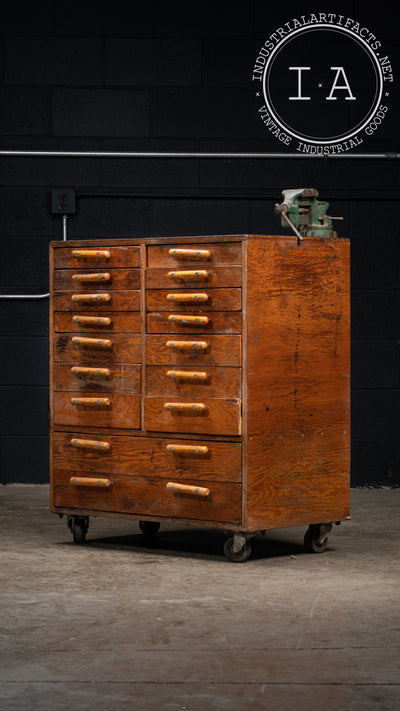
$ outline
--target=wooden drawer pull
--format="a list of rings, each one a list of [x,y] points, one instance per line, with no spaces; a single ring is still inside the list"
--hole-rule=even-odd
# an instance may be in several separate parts
[[[208,497],[210,494],[210,489],[203,487],[199,487],[191,485],[187,485],[179,483],[171,482],[166,483],[166,489],[175,492],[196,495],[203,497]]]
[[[182,325],[186,325],[203,326],[207,325],[209,322],[209,316],[196,316],[176,315],[172,314],[168,316],[168,320],[175,323]]]
[[[193,352],[205,351],[208,347],[208,343],[204,341],[167,341],[166,346],[169,348],[178,350],[195,351]]]
[[[110,259],[110,252],[106,250],[72,250],[72,256],[78,259],[95,259],[99,258]]]
[[[110,443],[106,441],[99,441],[91,440],[75,439],[75,438],[70,440],[70,444],[75,448],[84,449],[88,449],[98,451],[108,451],[110,448]]]
[[[70,299],[74,302],[88,303],[109,302],[111,298],[110,294],[106,293],[94,293],[90,294],[73,294]]]
[[[208,380],[208,374],[205,372],[187,371],[167,370],[167,376],[173,379],[183,380],[193,382],[204,382]]]
[[[109,488],[111,485],[111,480],[102,478],[100,479],[96,478],[82,477],[70,477],[70,485],[81,486],[100,488]]]
[[[181,303],[202,302],[206,302],[209,298],[207,294],[203,293],[176,293],[172,294],[168,294],[166,298],[170,301]]]
[[[108,317],[86,316],[80,316],[74,315],[72,320],[76,323],[83,325],[93,326],[98,327],[106,327],[112,324],[112,319]]]
[[[79,336],[80,337],[73,337],[72,341],[75,345],[85,347],[92,347],[102,349],[108,349],[112,347],[112,341],[109,339],[103,339],[87,338]]]
[[[71,398],[71,404],[77,406],[81,405],[85,406],[108,407],[110,406],[111,402],[110,398],[95,398],[83,397],[81,398]]]
[[[163,407],[166,410],[177,413],[188,414],[203,414],[207,411],[207,407],[202,403],[190,403],[170,402],[166,402]]]
[[[83,367],[75,366],[71,368],[71,372],[75,375],[81,376],[100,377],[109,377],[111,373],[110,368],[101,368]]]
[[[169,250],[169,255],[176,258],[181,259],[210,259],[210,254],[209,250],[189,249],[177,249],[173,248]]]
[[[175,455],[186,455],[203,456],[207,455],[209,451],[207,446],[191,445],[186,445],[170,444],[166,446],[166,448],[168,453]]]
[[[98,282],[102,283],[110,281],[111,277],[109,273],[92,273],[88,274],[76,274],[72,275],[71,279],[76,282],[83,283],[98,283]]]
[[[188,271],[171,271],[166,274],[170,279],[183,280],[204,280],[208,279],[208,272],[205,270],[192,270]]]

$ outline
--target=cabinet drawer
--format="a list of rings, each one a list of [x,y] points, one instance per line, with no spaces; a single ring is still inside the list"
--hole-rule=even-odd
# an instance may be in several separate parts
[[[241,482],[241,444],[200,440],[192,440],[148,438],[125,436],[64,433],[57,432],[52,435],[53,466],[58,469],[68,469],[73,472],[86,472],[96,475],[99,470],[106,474],[120,474],[128,476],[142,475],[154,477],[185,478],[191,477],[199,480]]]
[[[149,431],[212,434],[227,435],[241,435],[241,401],[235,398],[227,399],[199,398],[199,397],[187,399],[170,396],[160,397],[147,395],[144,399],[144,429]]]
[[[182,268],[191,267],[205,268],[209,265],[240,265],[242,261],[242,242],[237,242],[227,243],[205,243],[154,245],[149,245],[147,249],[148,261],[148,267],[178,267]]]
[[[151,365],[160,365],[164,364],[198,366],[212,365],[219,366],[241,366],[241,335],[203,335],[196,338],[184,335],[175,336],[161,335],[146,335],[146,364]]]
[[[88,267],[89,268],[108,267],[139,268],[139,247],[133,246],[124,246],[114,247],[98,245],[82,245],[78,247],[70,247],[54,248],[54,265],[55,269]]]
[[[217,267],[204,265],[196,268],[185,268],[185,266],[178,268],[169,270],[165,268],[148,268],[146,271],[146,288],[185,288],[196,289],[206,287],[241,287],[242,279],[241,267]]]
[[[129,291],[108,290],[105,288],[99,292],[88,289],[83,292],[72,291],[58,292],[53,294],[53,303],[55,311],[66,311],[81,312],[86,311],[94,313],[108,311],[138,311],[140,308],[140,292],[135,290]]]
[[[202,481],[200,486],[209,490],[208,497],[193,494],[181,493],[166,486],[175,480],[156,478],[149,478],[141,476],[127,477],[116,475],[109,477],[110,484],[109,488],[103,488],[80,486],[69,482],[75,475],[68,470],[55,470],[53,476],[53,505],[62,508],[80,509],[88,511],[100,511],[176,518],[236,523],[241,523],[241,484]],[[189,478],[178,483],[197,488],[199,481]],[[101,472],[92,477],[97,480],[103,477]]]
[[[97,367],[68,363],[55,363],[53,367],[53,390],[58,391],[103,392],[140,393],[140,365],[131,365],[119,364]]]
[[[89,291],[100,291],[117,289],[121,290],[126,289],[133,289],[137,290],[139,287],[139,269],[116,269],[94,270],[81,268],[76,270],[68,269],[54,271],[54,289],[59,290],[68,290],[82,292]]]
[[[132,428],[136,429],[140,428],[140,396],[130,394],[86,393],[79,392],[54,392],[53,397],[53,419],[55,424],[63,425],[99,427]]]
[[[155,290],[149,289],[146,292],[147,311],[169,311],[174,310],[193,313],[194,308],[197,312],[218,311],[224,310],[236,311],[241,309],[241,288],[211,289],[202,288],[177,290],[174,286],[170,290],[164,289],[159,289]]]
[[[112,332],[121,333],[140,333],[140,312],[105,312],[97,315],[92,312],[81,312],[77,315],[72,312],[59,311],[54,313],[54,328],[56,332],[87,332],[99,334],[104,334]]]
[[[116,363],[139,363],[141,359],[141,335],[107,334],[100,336],[88,333],[78,335],[74,333],[55,334],[54,341],[54,358],[56,362],[68,361],[75,365]]]
[[[146,395],[163,395],[217,398],[225,397],[234,398],[241,396],[241,368],[229,367],[216,367],[192,368],[185,366],[180,366],[179,368],[162,366],[147,366],[145,387]]]
[[[147,333],[205,333],[209,332],[214,333],[240,334],[242,326],[242,319],[240,311],[210,312],[209,314],[199,313],[178,313],[174,312],[162,311],[163,312],[148,313],[147,318]]]

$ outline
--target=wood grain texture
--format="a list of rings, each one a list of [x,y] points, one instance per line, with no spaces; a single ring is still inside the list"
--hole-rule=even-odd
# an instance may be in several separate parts
[[[109,293],[110,297],[109,302],[103,302],[97,301],[89,304],[83,302],[73,301],[71,297],[74,292],[69,291],[57,292],[53,294],[54,311],[70,311],[73,313],[85,312],[90,313],[101,313],[111,311],[139,311],[140,307],[140,292],[137,290],[118,290],[106,292],[103,288],[102,293]],[[87,288],[84,292],[95,293],[94,291],[90,292]]]
[[[180,267],[184,268],[204,266],[201,268],[207,268],[206,265],[241,265],[241,243],[209,243],[205,240],[197,243],[188,243],[187,247],[192,250],[208,250],[210,254],[209,258],[203,260],[197,258],[192,260],[169,254],[169,250],[185,248],[184,244],[167,244],[149,245],[147,248],[148,262],[148,267]]]
[[[146,366],[146,372],[145,391],[147,395],[175,395],[183,398],[192,396],[214,398],[239,398],[241,394],[241,369],[232,367],[207,367],[203,369],[181,366],[179,370],[165,366]],[[205,374],[205,379],[195,378],[196,373]],[[193,374],[191,380],[185,380],[185,374]]]
[[[176,288],[191,289],[219,287],[240,287],[242,282],[242,271],[240,266],[219,267],[209,266],[200,268],[198,265],[198,269],[190,270],[191,273],[199,273],[199,278],[190,279],[186,278],[177,278],[177,275],[185,271],[181,269],[177,270],[168,270],[164,268],[151,267],[146,269],[146,288],[150,289],[159,288]],[[207,274],[207,278],[200,278],[203,273]]]
[[[109,394],[97,393],[92,404],[72,405],[73,398],[80,400],[83,396],[82,392],[54,392],[54,423],[61,425],[73,425],[124,428],[129,427],[133,429],[140,429],[140,396],[131,394]],[[101,401],[106,397],[110,400],[110,406],[96,405],[96,398]]]
[[[54,328],[56,332],[82,332],[84,331],[92,333],[96,332],[101,333],[113,332],[118,333],[140,333],[140,312],[103,312],[98,315],[88,311],[83,311],[77,315],[71,312],[59,311],[54,313]],[[111,323],[104,325],[103,318],[109,318]],[[89,324],[83,321],[88,318],[94,319]]]
[[[237,335],[207,335],[204,339],[208,345],[207,350],[200,353],[186,352],[167,347],[167,343],[169,339],[168,335],[148,335],[146,338],[146,361],[147,365],[187,365],[191,367],[214,365],[219,366],[241,366],[241,336]],[[187,340],[191,341],[194,337],[180,335],[178,340]]]
[[[241,435],[241,401],[235,398],[227,399],[198,398],[189,402],[205,406],[204,412],[195,408],[177,410],[164,407],[167,402],[178,407],[186,406],[187,402],[183,398],[148,396],[144,397],[144,428],[149,431],[162,432],[192,433],[224,435]]]
[[[240,311],[232,311],[211,312],[208,317],[208,323],[204,324],[201,323],[185,322],[185,318],[203,318],[204,314],[197,313],[194,309],[190,314],[177,314],[173,311],[151,312],[147,314],[147,333],[197,333],[206,332],[215,333],[240,334],[242,329],[242,320]]]
[[[106,474],[120,474],[126,476],[144,475],[144,476],[172,478],[195,478],[196,480],[221,481],[241,483],[241,444],[196,439],[191,441],[174,438],[142,438],[131,436],[120,436],[105,434],[98,436],[78,435],[78,439],[85,438],[109,443],[109,449],[83,449],[74,447],[71,442],[74,438],[71,433],[55,432],[52,439],[52,451],[55,468],[68,469],[73,472],[83,472],[96,475],[99,470]],[[169,453],[168,447],[175,448],[180,445],[190,445],[193,449],[207,447],[207,455],[181,454],[176,451]]]
[[[77,365],[103,365],[109,363],[140,363],[141,357],[141,347],[140,335],[117,334],[113,334],[111,339],[112,343],[111,348],[103,349],[81,347],[72,340],[76,337],[76,333],[54,334],[54,358],[55,362],[70,362]],[[89,338],[89,334],[85,334]]]
[[[306,238],[300,246],[294,236],[293,237],[253,238],[248,242],[247,320],[248,398],[247,492],[248,498],[248,525],[249,529],[270,528],[343,519],[349,512],[350,382],[349,342],[350,326],[349,299],[349,242],[344,240]]]
[[[146,292],[146,306],[148,311],[168,311],[175,310],[179,312],[201,313],[211,311],[236,311],[241,309],[241,289],[237,288],[223,288],[207,289],[198,285],[196,289],[190,288],[177,290],[176,286],[172,285],[169,289],[148,289]],[[183,303],[178,301],[180,295],[185,293],[206,293],[208,297],[207,301],[197,302],[194,298],[191,302]],[[176,295],[177,299],[166,298],[169,295]]]
[[[121,246],[117,247],[107,246],[106,250],[110,253],[110,257],[106,258],[102,255],[98,258],[91,257],[84,259],[73,256],[77,251],[90,249],[90,251],[95,252],[96,245],[85,243],[81,242],[79,247],[75,248],[71,246],[65,247],[61,247],[54,249],[54,255],[55,269],[70,268],[76,269],[79,266],[97,269],[98,268],[113,268],[117,267],[126,268],[135,268],[139,267],[139,247],[128,246]],[[105,249],[104,246],[99,248],[100,251]]]
[[[94,292],[108,290],[137,290],[139,287],[139,269],[110,269],[96,273],[100,276],[97,280],[92,280],[92,275],[95,273],[93,269],[82,269],[78,269],[55,270],[54,277],[54,289],[62,291],[85,291]],[[91,276],[91,282],[84,281],[81,277],[85,275]],[[109,275],[109,279],[105,280],[104,275]]]
[[[70,391],[103,392],[140,393],[140,365],[130,365],[118,363],[109,366],[110,375],[105,377],[97,375],[96,373],[82,374],[72,372],[74,365],[81,367],[78,363],[75,364],[63,362],[61,363],[54,363],[53,370],[53,385],[54,391]],[[93,370],[103,370],[105,366],[98,368],[93,368]]]
[[[110,478],[111,486],[107,488],[81,488],[70,485],[71,472],[57,469],[54,473],[54,493],[53,502],[55,506],[88,509],[95,511],[115,511],[124,513],[152,515],[162,517],[174,516],[178,518],[222,521],[239,523],[241,519],[241,484],[202,481],[202,485],[210,489],[210,494],[207,498],[171,491],[166,488],[167,479],[157,478],[147,478],[139,476],[127,477],[116,475]],[[180,482],[191,486],[197,486],[197,481],[191,478]],[[99,472],[97,476],[102,477],[103,473]]]

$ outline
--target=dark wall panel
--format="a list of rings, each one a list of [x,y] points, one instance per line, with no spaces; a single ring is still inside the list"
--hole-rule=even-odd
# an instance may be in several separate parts
[[[23,85],[55,85],[59,84],[74,85],[96,85],[101,83],[101,40],[97,38],[53,37],[9,37],[6,42],[6,53],[7,59],[5,79],[6,84]],[[21,63],[21,56],[25,58]]]
[[[17,89],[11,86],[6,88],[3,86],[0,90],[1,109],[0,129],[0,133],[4,135],[28,135],[32,136],[41,135],[48,135],[51,130],[51,110],[52,94],[50,90],[39,88],[28,88],[22,87]]]
[[[134,136],[149,135],[149,98],[147,90],[133,89],[73,89],[54,89],[53,123],[55,135],[68,136]]]

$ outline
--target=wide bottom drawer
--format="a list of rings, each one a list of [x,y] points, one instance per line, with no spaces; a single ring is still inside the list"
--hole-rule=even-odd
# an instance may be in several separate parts
[[[77,473],[84,471],[96,475],[99,470],[107,475],[116,474],[131,476],[140,475],[144,476],[179,479],[195,478],[196,480],[221,481],[236,483],[241,483],[241,444],[233,442],[219,442],[201,439],[184,440],[173,437],[162,439],[103,434],[79,434],[60,432],[53,432],[52,437],[52,448],[53,466],[57,469],[67,469]]]
[[[194,479],[180,480],[175,484],[173,479],[139,477],[107,476],[100,473],[95,475],[82,473],[78,476],[72,472],[65,470],[56,470],[53,474],[53,486],[52,503],[54,507],[77,509],[96,512],[108,512],[163,517],[171,517],[232,523],[241,523],[241,484],[230,484],[204,481],[200,484]],[[178,485],[188,488],[187,492],[180,490]],[[79,483],[82,478],[86,483]]]

